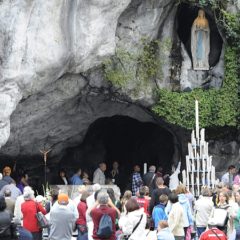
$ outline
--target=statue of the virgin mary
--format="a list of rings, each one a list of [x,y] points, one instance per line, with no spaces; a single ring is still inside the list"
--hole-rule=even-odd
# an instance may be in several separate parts
[[[191,32],[191,48],[193,64],[193,69],[196,70],[209,70],[209,62],[210,42],[210,32],[208,20],[206,19],[204,10],[200,9],[198,13],[198,16],[194,21]]]

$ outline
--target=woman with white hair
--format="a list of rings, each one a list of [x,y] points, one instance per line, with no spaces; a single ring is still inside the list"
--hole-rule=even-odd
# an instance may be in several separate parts
[[[23,195],[25,202],[21,204],[21,209],[23,216],[23,227],[32,233],[33,239],[34,240],[42,240],[42,230],[39,228],[37,220],[36,215],[37,212],[41,212],[45,215],[46,214],[46,210],[44,209],[40,203],[35,202],[34,198],[34,194],[33,190],[29,189],[26,192],[25,190]]]

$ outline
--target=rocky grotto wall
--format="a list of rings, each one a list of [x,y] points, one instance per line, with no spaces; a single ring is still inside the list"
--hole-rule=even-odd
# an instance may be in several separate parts
[[[217,88],[221,87],[224,70],[223,56],[224,52],[224,46],[217,53],[209,72],[200,76],[201,81],[197,82],[195,74],[191,69],[191,57],[186,46],[181,38],[182,24],[187,21],[182,15],[181,8],[174,0],[123,0],[119,1],[103,0],[77,0],[65,1],[53,0],[49,1],[37,0],[10,1],[4,0],[0,2],[0,152],[1,164],[4,160],[17,159],[23,163],[29,162],[34,166],[39,165],[41,160],[39,149],[46,148],[52,148],[49,164],[61,163],[61,159],[70,149],[81,145],[90,125],[99,118],[110,117],[117,115],[127,116],[142,122],[148,122],[157,124],[170,132],[173,137],[175,153],[173,157],[173,162],[183,159],[186,149],[186,144],[189,139],[189,131],[165,123],[150,111],[151,107],[156,101],[154,91],[159,88],[165,88],[171,90],[180,90],[191,89],[206,84]],[[129,79],[120,88],[107,80],[102,65],[117,52],[129,51],[134,54],[138,54],[143,48],[142,39],[152,40],[156,39],[163,44],[158,54],[159,64],[157,79],[149,79],[143,83],[137,74],[137,63],[133,61],[126,61],[121,63],[125,70],[130,72]],[[234,132],[228,140],[214,140],[212,143],[215,162],[221,172],[225,167],[223,163],[239,161],[239,133]],[[217,32],[216,24],[212,22],[211,27]],[[216,41],[221,45],[221,39]],[[211,12],[207,12],[211,18]]]

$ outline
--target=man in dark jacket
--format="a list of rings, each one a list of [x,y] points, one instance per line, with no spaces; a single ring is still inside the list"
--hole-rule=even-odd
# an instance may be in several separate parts
[[[6,210],[6,204],[5,200],[3,196],[0,196],[0,239],[7,240],[7,239],[11,239],[11,216],[9,212],[4,210]]]
[[[150,195],[151,197],[152,192],[156,187],[156,177],[157,177],[155,173],[156,169],[156,167],[152,165],[152,166],[149,167],[149,172],[146,173],[143,177],[143,179],[144,185],[148,187],[149,189]]]
[[[8,182],[4,180],[3,181],[3,176],[0,172],[0,190],[6,185],[8,185]]]

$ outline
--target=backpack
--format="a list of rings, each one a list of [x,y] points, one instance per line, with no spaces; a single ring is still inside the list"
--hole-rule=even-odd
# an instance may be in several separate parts
[[[97,236],[100,238],[110,238],[113,232],[113,225],[111,217],[107,214],[104,214],[101,218],[99,224],[98,230],[97,232]]]

